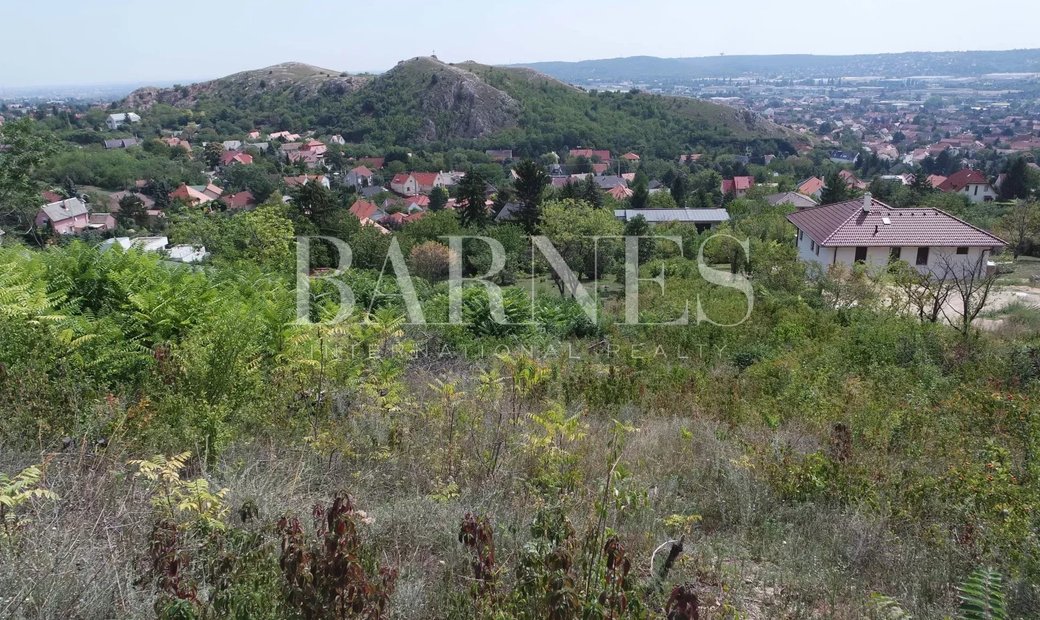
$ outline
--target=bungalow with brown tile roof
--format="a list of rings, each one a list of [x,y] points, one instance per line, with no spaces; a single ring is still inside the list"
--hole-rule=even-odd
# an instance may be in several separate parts
[[[962,272],[966,269],[985,269],[990,254],[1006,245],[1003,240],[939,209],[918,207],[894,208],[873,198],[868,191],[863,198],[799,210],[786,217],[797,229],[797,245],[800,259],[826,267],[839,263],[850,266],[860,262],[880,268],[895,260],[904,260],[923,273],[942,273],[951,268]]]

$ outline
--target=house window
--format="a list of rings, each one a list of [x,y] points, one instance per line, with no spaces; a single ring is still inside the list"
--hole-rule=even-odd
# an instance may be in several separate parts
[[[974,187],[974,195],[977,196],[978,194],[979,187],[980,186],[976,185]]]
[[[894,262],[900,260],[901,256],[901,247],[892,247],[890,250],[890,260]]]
[[[855,251],[855,255],[854,262],[861,263],[866,262],[867,256],[867,247],[856,247]]]
[[[816,245],[814,240],[810,240],[810,249],[811,251],[815,251],[816,249]]]
[[[923,266],[928,264],[929,254],[929,247],[922,247],[917,249],[916,265]]]
[[[815,253],[818,257],[820,254],[820,246],[816,244]]]
[[[799,228],[797,238],[799,242],[802,240],[803,236],[803,233]]]
[[[970,252],[968,247],[957,247],[956,250],[956,254],[959,255],[966,255]]]

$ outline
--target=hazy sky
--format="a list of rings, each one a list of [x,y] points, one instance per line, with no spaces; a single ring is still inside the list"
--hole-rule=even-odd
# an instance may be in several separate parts
[[[635,0],[584,2],[561,0],[392,0],[388,2],[344,0],[144,0],[31,0],[4,4],[0,26],[0,87],[162,81],[204,79],[292,60],[345,71],[386,70],[399,60],[434,52],[444,61],[474,60],[493,64],[648,55],[667,57],[736,54],[811,53],[830,54],[1040,47],[1040,4],[1034,0],[798,0]]]

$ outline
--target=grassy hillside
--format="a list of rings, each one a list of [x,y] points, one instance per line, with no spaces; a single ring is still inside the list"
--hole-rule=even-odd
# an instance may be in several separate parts
[[[123,104],[132,109],[162,103],[199,111],[225,131],[255,127],[318,130],[343,134],[348,140],[385,146],[440,145],[510,146],[529,155],[569,146],[589,145],[618,151],[632,149],[672,156],[690,148],[727,147],[740,151],[749,144],[765,141],[785,142],[795,137],[783,129],[749,113],[699,101],[639,94],[588,93],[527,69],[499,68],[474,63],[446,64],[432,58],[414,58],[377,77],[339,75],[333,71],[291,63],[185,87],[136,91]]]

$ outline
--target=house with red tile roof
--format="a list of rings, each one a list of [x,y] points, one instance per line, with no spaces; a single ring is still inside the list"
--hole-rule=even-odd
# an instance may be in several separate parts
[[[622,159],[631,162],[636,162],[640,161],[640,156],[632,152],[628,152],[621,156]]]
[[[845,183],[847,187],[859,190],[867,190],[868,184],[859,179],[851,170],[844,169],[839,172],[839,176]]]
[[[800,259],[826,268],[839,263],[848,266],[861,263],[880,269],[895,259],[905,261],[923,273],[941,274],[952,268],[958,273],[966,269],[986,269],[988,257],[1007,244],[1001,239],[939,209],[918,207],[894,208],[873,198],[869,192],[860,199],[802,209],[786,217],[797,228],[797,245]]]
[[[225,151],[220,158],[220,166],[225,167],[236,164],[245,165],[249,165],[253,164],[253,158],[250,154],[240,151]]]
[[[927,177],[928,182],[933,188],[938,189],[947,179],[947,177],[940,175],[932,174]]]
[[[754,178],[750,176],[737,176],[730,179],[723,179],[721,185],[721,191],[724,196],[744,197],[747,193],[754,185]]]
[[[575,158],[583,157],[591,161],[599,163],[609,163],[611,160],[611,154],[609,150],[598,150],[583,148],[576,149],[571,149],[568,157]]]
[[[997,199],[998,195],[984,174],[976,170],[966,169],[957,172],[946,178],[938,187],[940,191],[948,193],[957,193],[966,196],[970,202],[975,203],[989,202]]]
[[[190,186],[182,183],[178,188],[171,192],[169,196],[171,200],[181,200],[193,206],[204,204],[220,198],[223,194],[223,190],[211,183],[206,185]]]
[[[418,184],[413,174],[407,173],[398,173],[391,179],[390,186],[391,190],[401,195],[408,196],[416,195],[419,193]]]
[[[331,185],[327,176],[325,175],[314,174],[310,175],[305,174],[303,175],[291,176],[283,177],[283,183],[289,188],[299,187],[308,183],[317,183],[326,189],[330,189]]]
[[[374,203],[363,200],[358,200],[349,209],[350,213],[362,221],[367,220],[375,221],[385,216],[385,213]]]
[[[222,200],[229,209],[235,210],[246,209],[257,206],[257,202],[253,194],[248,191],[242,191],[223,197]]]
[[[344,178],[344,184],[357,187],[365,186],[366,187],[372,184],[374,173],[366,166],[360,165],[348,171]]]
[[[821,179],[817,177],[811,177],[798,185],[797,192],[800,194],[814,198],[818,200],[820,197],[825,186],[825,182]]]

